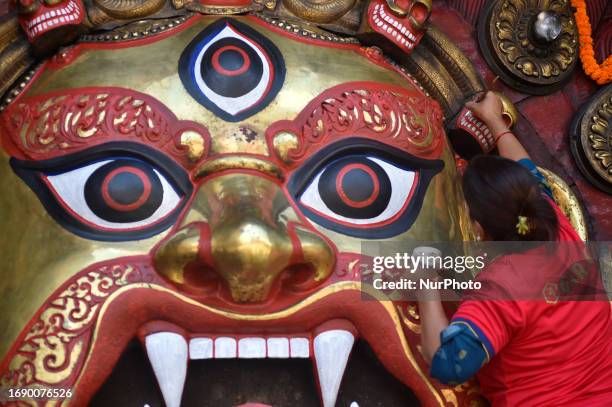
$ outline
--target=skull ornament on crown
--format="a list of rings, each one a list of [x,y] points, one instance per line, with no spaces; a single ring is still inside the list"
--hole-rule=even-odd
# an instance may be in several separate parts
[[[451,389],[429,379],[424,359],[419,352],[420,324],[414,302],[363,298],[361,243],[395,239],[463,241],[474,237],[458,182],[455,158],[444,133],[442,108],[400,64],[357,39],[364,15],[372,29],[409,54],[422,36],[430,11],[429,2],[333,2],[324,7],[317,3],[208,2],[94,1],[69,0],[55,3],[20,0],[20,23],[32,44],[54,31],[87,22],[78,41],[43,60],[6,94],[0,115],[0,215],[1,233],[0,327],[0,386],[70,389],[73,396],[58,402],[63,405],[235,406],[248,402],[278,405],[349,405],[365,392],[358,379],[371,374],[377,385],[368,390],[385,405],[468,403],[478,397],[473,382]],[[32,397],[22,403],[42,407],[57,402]],[[49,48],[67,43],[61,34]],[[270,391],[275,385],[288,389],[284,392]]]
[[[14,4],[16,8],[20,24],[27,37],[30,42],[35,42],[48,33],[55,30],[61,30],[64,36],[70,33],[70,30],[75,31],[77,27],[84,21],[86,14],[85,8],[81,0],[14,0]]]
[[[366,16],[362,19],[362,24],[368,24],[361,32],[372,31],[382,35],[406,53],[410,53],[418,44],[425,33],[427,25],[431,12],[431,0],[375,0],[370,2],[366,10]]]

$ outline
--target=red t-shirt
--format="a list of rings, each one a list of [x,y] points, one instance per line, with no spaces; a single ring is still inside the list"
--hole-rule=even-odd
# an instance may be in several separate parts
[[[484,395],[495,406],[612,406],[612,334],[611,303],[606,300],[595,301],[493,300],[471,299],[463,302],[453,317],[453,321],[463,321],[471,326],[483,342],[490,356],[490,361],[483,366],[477,375]],[[522,287],[531,284],[536,287],[545,279],[562,272],[581,255],[578,251],[564,250],[539,264],[533,264],[534,256],[512,255],[497,263],[495,261],[478,276],[478,280],[494,282],[495,290],[511,292],[518,281]],[[553,203],[559,219],[559,242],[581,240],[565,217]]]

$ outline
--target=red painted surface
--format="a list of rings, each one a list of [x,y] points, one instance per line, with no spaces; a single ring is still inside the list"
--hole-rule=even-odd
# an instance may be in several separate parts
[[[583,177],[576,166],[569,147],[569,126],[576,111],[598,88],[596,84],[584,75],[581,65],[577,65],[571,81],[562,89],[550,95],[544,96],[533,96],[514,91],[498,80],[492,85],[495,75],[490,69],[480,54],[475,27],[477,21],[472,0],[436,0],[434,4],[431,22],[451,38],[456,45],[468,56],[489,87],[505,93],[515,104],[522,116],[514,130],[527,149],[536,164],[551,169],[563,178],[582,200],[592,227],[591,239],[603,241],[612,240],[612,207],[610,203],[611,197],[595,188]],[[604,0],[590,0],[589,11],[594,13],[595,38],[603,40],[596,43],[596,48],[608,51],[612,48],[612,2]]]

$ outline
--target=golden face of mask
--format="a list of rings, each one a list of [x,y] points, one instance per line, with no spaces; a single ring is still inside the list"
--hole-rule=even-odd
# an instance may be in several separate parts
[[[182,83],[177,66],[183,52],[198,33],[214,22],[215,18],[199,18],[169,34],[121,47],[82,44],[69,51],[75,54],[64,63],[58,61],[45,65],[15,104],[38,99],[41,115],[31,121],[42,120],[45,114],[65,114],[62,106],[75,112],[63,121],[67,128],[77,114],[88,115],[106,109],[103,117],[91,121],[88,128],[79,127],[62,142],[62,138],[33,141],[36,135],[45,134],[43,126],[22,126],[17,134],[2,134],[5,141],[10,139],[13,146],[0,154],[0,224],[4,225],[0,241],[3,280],[0,284],[0,325],[0,354],[5,355],[26,324],[56,290],[75,275],[94,264],[111,259],[149,255],[161,279],[170,282],[178,292],[190,295],[202,288],[186,270],[185,265],[204,256],[201,247],[204,240],[211,242],[210,254],[217,269],[215,276],[227,283],[231,300],[239,303],[270,299],[275,279],[292,263],[296,245],[301,248],[301,261],[314,267],[313,285],[329,279],[343,254],[360,252],[362,239],[369,227],[362,220],[361,236],[353,236],[341,227],[330,227],[330,215],[324,225],[305,215],[303,207],[313,208],[314,203],[300,204],[290,190],[289,182],[304,164],[314,167],[313,157],[348,137],[337,137],[330,133],[320,139],[304,137],[296,123],[308,110],[325,106],[325,100],[312,104],[328,90],[349,83],[366,83],[401,107],[398,92],[421,94],[417,85],[381,61],[372,59],[356,46],[332,46],[321,41],[302,42],[245,17],[241,22],[276,45],[284,62],[285,76],[277,95],[262,109],[239,121],[224,120],[193,98]],[[97,131],[103,120],[112,120],[104,125],[120,129],[124,119],[120,96],[114,99],[110,89],[124,89],[142,96],[130,101],[140,113],[132,119],[156,120],[159,110],[172,119],[167,128],[178,129],[166,145],[150,137],[124,136],[124,140],[148,147],[168,157],[187,174],[192,189],[174,223],[158,233],[136,239],[88,239],[59,225],[32,191],[9,166],[10,155],[22,154],[20,159],[53,156],[83,151],[116,140]],[[423,202],[407,230],[375,239],[404,238],[420,240],[463,240],[473,236],[460,190],[454,157],[439,130],[441,170],[434,175],[419,199]],[[411,117],[398,115],[400,126],[443,126],[426,122],[416,109]],[[378,140],[370,132],[369,140],[396,151],[399,142],[388,134]],[[375,123],[380,105],[361,117],[373,130],[385,124]],[[91,109],[77,112],[77,97],[86,97]],[[392,189],[409,188],[396,176],[390,176]],[[415,152],[428,140],[426,134],[415,135]],[[388,169],[383,159],[377,167]],[[84,182],[75,175],[71,182]],[[209,227],[204,237],[201,225]]]

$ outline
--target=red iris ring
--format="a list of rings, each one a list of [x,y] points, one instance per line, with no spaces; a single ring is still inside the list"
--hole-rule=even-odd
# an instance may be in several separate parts
[[[216,50],[213,54],[211,58],[211,62],[214,69],[218,72],[224,75],[229,76],[237,76],[247,72],[250,66],[250,59],[247,53],[243,50],[238,47],[231,45],[227,45]],[[243,65],[239,68],[234,70],[230,70],[223,67],[220,62],[220,58],[222,53],[227,51],[234,51],[239,53],[243,60]]]
[[[377,174],[369,166],[359,163],[354,163],[347,165],[340,170],[336,178],[336,189],[341,200],[348,206],[356,208],[363,208],[370,205],[378,198],[380,191],[380,186]],[[356,169],[361,170],[367,173],[371,178],[373,185],[373,190],[369,197],[360,201],[356,201],[349,198],[343,188],[342,183],[344,176],[350,171]]]
[[[147,174],[138,168],[130,167],[119,167],[107,174],[102,184],[102,196],[106,204],[111,208],[118,211],[125,212],[131,211],[139,208],[148,200],[151,194],[152,186]],[[130,173],[137,176],[143,184],[143,193],[137,200],[129,204],[122,204],[116,201],[109,193],[109,184],[116,175],[121,173]]]

